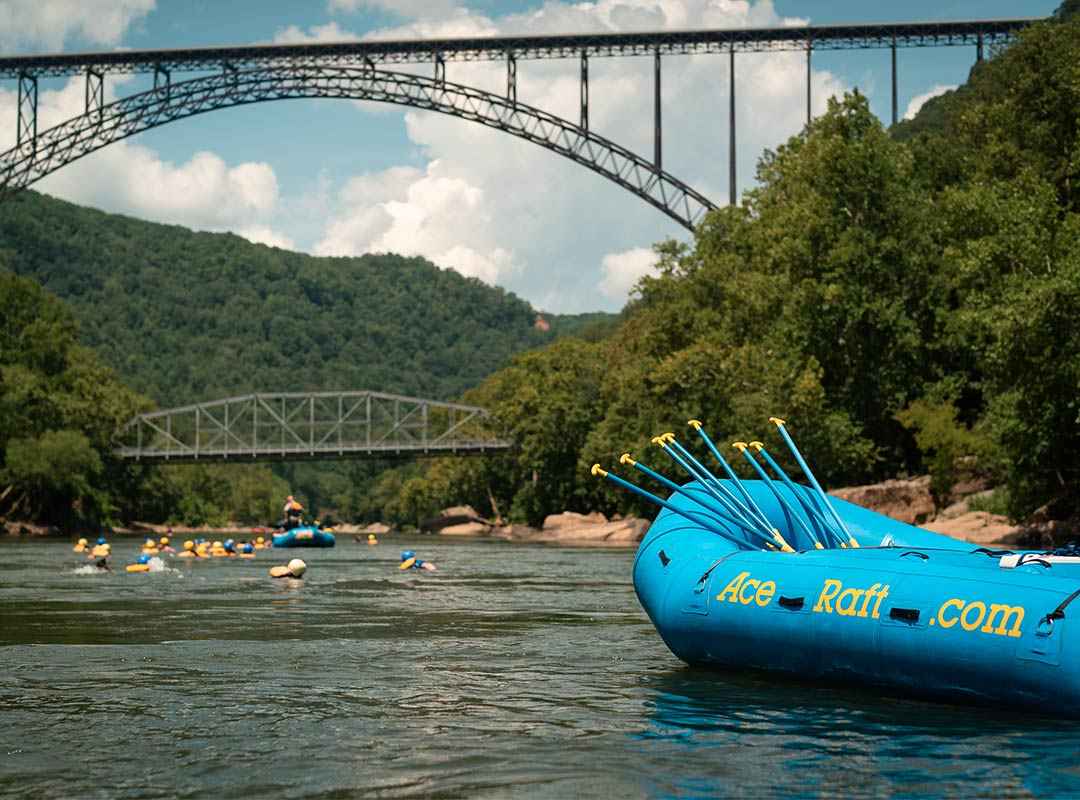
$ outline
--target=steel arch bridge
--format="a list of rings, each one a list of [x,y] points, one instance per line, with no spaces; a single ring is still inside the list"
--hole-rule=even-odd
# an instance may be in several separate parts
[[[28,141],[0,155],[0,173],[4,190],[18,190],[80,158],[114,142],[173,121],[224,108],[283,99],[330,98],[378,101],[430,110],[477,122],[538,144],[595,171],[648,202],[691,230],[714,205],[708,199],[653,163],[614,142],[545,111],[483,90],[434,78],[379,69],[332,66],[269,66],[213,74],[161,86],[95,108],[39,133]]]
[[[129,421],[119,434],[115,456],[127,462],[162,463],[298,461],[341,459],[380,459],[489,454],[508,450],[511,444],[490,434],[488,412],[480,407],[369,391],[300,393],[258,393],[141,414]]]
[[[388,102],[431,110],[468,119],[537,143],[609,178],[691,229],[714,204],[662,168],[662,57],[705,55],[727,55],[729,203],[736,204],[735,53],[740,52],[804,51],[806,58],[806,121],[811,117],[811,57],[814,50],[889,49],[892,57],[892,120],[898,119],[897,48],[912,47],[975,46],[977,61],[983,58],[984,47],[1008,43],[1034,18],[1011,19],[617,33],[576,34],[392,41],[376,40],[294,45],[266,45],[0,57],[0,79],[18,81],[16,147],[0,154],[0,197],[7,196],[75,160],[113,142],[163,124],[221,108],[285,98],[334,97]],[[645,56],[653,60],[653,156],[649,160],[589,130],[589,58]],[[517,100],[518,60],[580,59],[580,121],[576,124]],[[85,77],[85,113],[44,131],[38,131],[37,103],[40,78]],[[446,81],[446,62],[506,62],[506,96]],[[153,89],[105,105],[105,77],[116,74],[153,74]],[[384,70],[382,64],[433,64],[433,78]],[[190,80],[173,82],[173,73],[201,73]]]

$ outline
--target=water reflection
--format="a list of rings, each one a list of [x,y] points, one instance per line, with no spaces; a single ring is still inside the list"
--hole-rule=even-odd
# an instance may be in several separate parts
[[[657,773],[677,777],[656,785],[657,794],[724,796],[748,792],[810,797],[819,795],[868,797],[906,795],[1024,797],[1080,796],[1080,776],[1074,758],[1080,750],[1080,731],[1069,721],[885,696],[870,690],[853,690],[776,680],[766,675],[720,673],[686,667],[657,677],[651,685],[649,726],[636,737],[651,755],[670,767]]]

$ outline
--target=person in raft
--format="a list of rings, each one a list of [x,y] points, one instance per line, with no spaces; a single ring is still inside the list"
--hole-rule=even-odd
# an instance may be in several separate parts
[[[286,578],[301,579],[305,573],[307,568],[305,562],[298,558],[294,558],[286,565],[281,565],[270,568],[269,575],[274,578]]]
[[[300,525],[303,510],[303,506],[289,494],[285,503],[283,510],[285,521],[285,530],[290,530]]]
[[[433,563],[425,561],[416,557],[415,552],[411,550],[406,550],[401,552],[401,562],[399,566],[400,570],[413,569],[421,569],[427,571],[436,571],[436,567]]]

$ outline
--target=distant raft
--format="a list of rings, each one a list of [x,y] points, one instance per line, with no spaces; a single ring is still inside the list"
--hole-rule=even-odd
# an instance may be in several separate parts
[[[273,548],[318,547],[327,548],[335,546],[335,537],[332,533],[310,526],[303,526],[273,535]]]
[[[1019,708],[1041,713],[1080,717],[1080,601],[1080,558],[1070,554],[993,551],[910,526],[824,494],[807,466],[804,471],[814,488],[758,472],[759,480],[718,479],[683,447],[668,453],[684,464],[691,480],[658,497],[596,466],[593,471],[663,506],[639,547],[634,566],[634,585],[639,600],[669,649],[686,663],[779,672],[809,679],[876,686],[951,702],[970,701]],[[662,481],[666,479],[625,455],[622,462]],[[775,465],[761,443],[753,443],[763,464]]]

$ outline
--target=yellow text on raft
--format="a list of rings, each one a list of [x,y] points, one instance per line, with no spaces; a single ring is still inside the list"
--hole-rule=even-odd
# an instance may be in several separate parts
[[[1021,637],[1021,627],[1025,614],[1024,607],[995,603],[986,604],[983,600],[970,602],[960,598],[953,598],[944,602],[939,609],[936,616],[930,620],[930,625],[939,625],[944,628],[951,628],[959,623],[962,629],[968,632],[978,631],[985,633],[1016,638]]]
[[[743,571],[730,581],[724,589],[717,595],[716,599],[721,602],[725,601],[744,605],[748,605],[752,602],[761,607],[768,605],[776,591],[776,582],[771,580],[762,581],[758,579],[750,578],[750,571]]]

